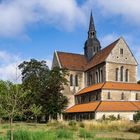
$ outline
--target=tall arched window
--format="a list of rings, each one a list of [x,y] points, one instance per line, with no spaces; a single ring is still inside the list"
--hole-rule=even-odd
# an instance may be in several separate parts
[[[120,69],[116,68],[116,81],[120,80],[118,78],[119,73],[118,75],[119,70]]]
[[[136,93],[136,95],[135,99],[138,100],[138,93]]]
[[[128,82],[128,73],[129,73],[128,69],[126,69],[125,76],[125,81]]]
[[[96,83],[98,83],[98,72],[96,72]]]
[[[122,93],[121,96],[121,100],[124,100],[124,93]]]
[[[92,74],[90,74],[90,85],[93,83]]]
[[[111,95],[109,91],[108,94],[108,99],[111,99]]]
[[[75,86],[78,86],[78,75],[76,75],[75,78]]]
[[[103,70],[100,70],[100,78],[101,78],[100,82],[103,82]]]
[[[120,81],[123,81],[123,68],[124,70],[123,65],[120,70]]]
[[[73,75],[71,73],[70,78],[70,86],[73,86]]]

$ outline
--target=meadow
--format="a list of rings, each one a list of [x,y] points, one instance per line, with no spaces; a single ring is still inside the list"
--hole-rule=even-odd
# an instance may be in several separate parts
[[[135,124],[134,122],[118,120],[119,121],[87,121],[79,122],[71,121],[67,122],[63,121],[59,122],[55,121],[49,122],[45,124],[25,123],[14,123],[14,140],[68,140],[117,140],[140,140],[140,123]],[[2,124],[0,124],[0,140],[9,140],[9,125],[6,123]]]

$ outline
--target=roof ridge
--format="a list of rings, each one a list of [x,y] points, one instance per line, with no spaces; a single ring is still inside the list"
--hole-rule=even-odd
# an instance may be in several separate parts
[[[79,55],[84,56],[84,54],[73,53],[69,52],[57,51],[55,52],[62,53],[75,55]]]

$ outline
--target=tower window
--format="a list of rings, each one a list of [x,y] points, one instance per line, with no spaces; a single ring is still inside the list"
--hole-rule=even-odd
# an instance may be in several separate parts
[[[75,86],[78,86],[78,75],[76,75],[75,78]]]
[[[73,75],[71,73],[70,78],[70,86],[73,86]]]
[[[109,91],[108,94],[108,99],[111,99],[111,95]]]

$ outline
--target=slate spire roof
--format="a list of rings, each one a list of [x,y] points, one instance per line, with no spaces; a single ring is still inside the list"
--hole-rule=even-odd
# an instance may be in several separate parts
[[[89,27],[89,31],[95,31],[95,27],[93,18],[92,13],[91,11],[90,20]]]

